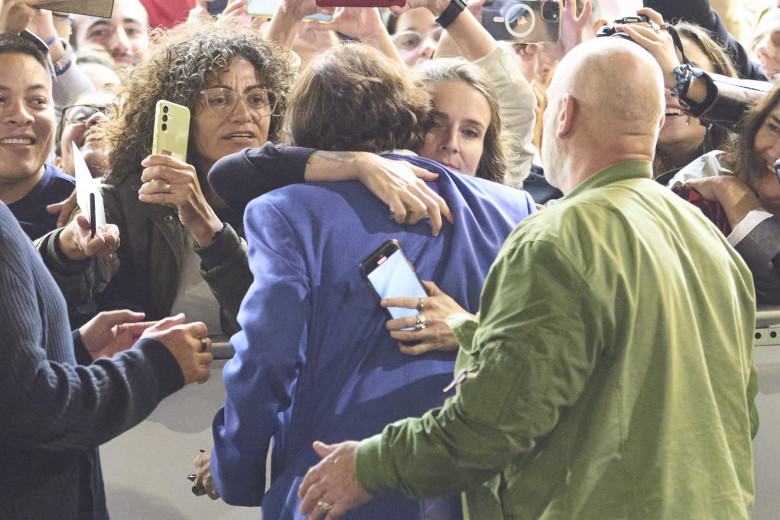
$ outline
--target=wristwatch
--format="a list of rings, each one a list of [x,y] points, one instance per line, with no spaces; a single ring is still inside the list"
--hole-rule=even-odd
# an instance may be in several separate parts
[[[678,97],[684,97],[687,93],[692,77],[701,77],[703,73],[703,70],[699,69],[688,63],[684,63],[676,67],[672,71],[675,77],[675,85],[670,89],[672,93]]]
[[[63,54],[57,61],[53,63],[56,76],[59,76],[68,70],[72,63],[73,53],[73,49],[64,39],[60,39],[64,49]]]
[[[452,24],[459,14],[465,10],[467,4],[465,0],[451,0],[450,4],[447,7],[435,20],[441,27],[445,29]]]

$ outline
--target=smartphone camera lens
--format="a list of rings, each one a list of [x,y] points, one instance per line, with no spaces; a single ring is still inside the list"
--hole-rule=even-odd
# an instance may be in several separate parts
[[[163,108],[163,113],[167,113],[169,111],[169,107],[164,105]]]
[[[164,123],[161,125],[162,131],[166,131],[167,129],[167,124]]]
[[[167,115],[163,115],[162,117],[162,121],[165,122],[169,121],[168,120],[168,116]]]
[[[546,2],[542,4],[542,20],[549,21],[553,22],[559,20],[559,4],[555,2]]]

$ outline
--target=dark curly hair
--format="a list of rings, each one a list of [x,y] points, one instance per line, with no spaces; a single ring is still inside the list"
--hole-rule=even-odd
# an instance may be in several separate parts
[[[397,149],[420,149],[429,124],[430,96],[414,84],[404,66],[389,59],[375,49],[359,43],[343,43],[315,57],[300,76],[289,98],[289,107],[284,119],[282,140],[289,144],[335,151],[364,151],[377,153]]]
[[[251,62],[265,87],[277,94],[278,101],[271,119],[268,140],[274,140],[279,126],[279,116],[284,112],[286,102],[295,74],[290,65],[289,56],[278,46],[261,38],[255,30],[231,20],[214,20],[209,18],[191,20],[167,31],[154,33],[147,57],[134,69],[120,95],[122,109],[103,126],[111,167],[106,182],[114,184],[131,175],[140,175],[140,162],[151,153],[155,106],[160,99],[187,106],[194,115],[199,107],[199,96],[212,80],[224,71],[233,58],[242,57]],[[188,162],[198,167],[200,155],[194,144],[194,139],[190,139],[188,147]],[[198,171],[199,177],[209,173]]]

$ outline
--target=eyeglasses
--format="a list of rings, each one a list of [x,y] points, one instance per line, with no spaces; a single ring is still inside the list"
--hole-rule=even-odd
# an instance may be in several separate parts
[[[243,99],[249,109],[253,110],[261,116],[266,116],[272,114],[277,103],[277,95],[274,93],[265,89],[259,88],[250,89],[244,96],[231,89],[227,88],[216,87],[201,91],[200,94],[203,99],[203,105],[217,115],[224,116],[231,114],[235,108],[239,99]]]
[[[89,119],[95,114],[99,112],[105,115],[108,114],[109,107],[105,106],[86,104],[78,104],[65,107],[63,110],[63,119],[70,124],[86,124]]]
[[[437,44],[441,37],[443,31],[443,27],[437,27],[426,33],[410,30],[397,33],[391,36],[392,41],[397,49],[403,51],[412,51],[420,47],[428,37],[431,37]]]

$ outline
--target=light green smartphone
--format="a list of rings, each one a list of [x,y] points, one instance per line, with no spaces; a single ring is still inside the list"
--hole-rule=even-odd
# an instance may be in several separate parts
[[[152,153],[171,156],[186,162],[190,118],[190,112],[187,107],[161,99],[156,103]]]

